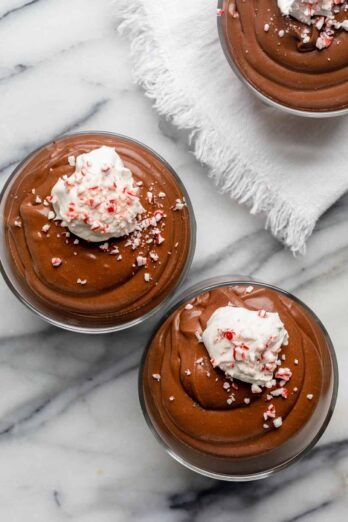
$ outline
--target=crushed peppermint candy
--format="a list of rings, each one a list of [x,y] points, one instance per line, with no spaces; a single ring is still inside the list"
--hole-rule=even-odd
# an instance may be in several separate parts
[[[59,267],[62,263],[62,259],[58,257],[53,257],[51,260],[52,266],[55,267]]]
[[[251,389],[251,391],[253,394],[262,393],[262,389],[259,385],[255,384],[252,384]]]
[[[248,405],[250,404],[251,400],[250,398],[244,398],[244,403]]]
[[[72,156],[68,156],[68,164],[73,167],[76,165],[76,161],[75,156],[71,155]]]
[[[275,419],[276,415],[276,409],[274,405],[272,404],[271,403],[268,407],[268,409],[263,413],[263,417],[266,422],[268,418],[270,418]]]
[[[170,402],[172,402],[176,399],[175,398],[174,396],[170,396],[169,399]]]
[[[172,208],[172,210],[176,211],[180,211],[181,210],[186,206],[186,203],[183,197],[183,200],[179,199],[176,200],[175,204]]]
[[[56,215],[53,211],[49,211],[48,216],[48,220],[53,220],[56,216]]]
[[[254,289],[254,287],[250,285],[251,286],[246,287],[245,289],[245,293],[248,294],[252,293]]]
[[[190,376],[192,374],[191,370],[187,369],[186,369],[184,373],[188,376]]]
[[[147,258],[142,256],[137,256],[136,260],[138,268],[139,267],[146,266],[147,264]]]
[[[224,382],[223,387],[225,390],[229,390],[231,386],[232,385],[228,382]]]
[[[196,331],[195,334],[196,338],[199,343],[203,343],[203,341],[202,334],[198,331]]]
[[[20,219],[16,219],[14,222],[14,224],[17,228],[21,228],[22,227],[22,223]]]
[[[156,381],[158,382],[162,379],[161,378],[160,374],[152,374],[152,378]]]
[[[308,400],[312,400],[314,397],[314,395],[312,394],[307,394],[307,398]]]
[[[149,273],[145,273],[144,276],[145,283],[146,282],[150,282],[151,278],[150,274]]]
[[[83,280],[79,278],[77,280],[77,284],[84,285],[88,284],[87,283],[87,280],[85,279]]]
[[[273,424],[276,429],[277,427],[277,429],[281,427],[283,422],[282,421],[282,417],[277,417],[277,418],[273,420]]]
[[[48,232],[50,228],[50,224],[46,223],[48,224],[43,225],[41,229],[42,232],[46,233]]]
[[[189,303],[187,305],[186,303],[185,310],[192,310],[193,309],[193,305]]]
[[[292,376],[292,373],[290,369],[288,368],[279,368],[275,374],[275,378],[277,379],[281,379],[281,380],[286,382],[289,381]]]
[[[271,396],[275,397],[280,396],[286,399],[288,396],[288,389],[284,387],[282,387],[271,391]]]

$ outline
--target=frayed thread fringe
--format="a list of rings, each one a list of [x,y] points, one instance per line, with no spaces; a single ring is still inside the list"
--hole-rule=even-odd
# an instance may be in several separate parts
[[[210,170],[210,176],[220,188],[223,193],[227,193],[234,199],[249,206],[252,214],[263,212],[267,215],[266,227],[295,254],[305,252],[305,245],[314,228],[314,223],[308,221],[305,217],[296,215],[293,208],[288,202],[272,192],[268,186],[235,154],[231,157],[231,149],[222,143],[217,132],[208,121],[196,113],[194,106],[180,88],[166,65],[166,61],[155,38],[143,4],[141,0],[114,0],[121,22],[118,28],[120,34],[129,39],[135,80],[145,91],[147,96],[154,100],[154,107],[161,114],[171,119],[178,128],[190,130],[190,141],[193,146],[193,151],[197,160],[207,165]]]

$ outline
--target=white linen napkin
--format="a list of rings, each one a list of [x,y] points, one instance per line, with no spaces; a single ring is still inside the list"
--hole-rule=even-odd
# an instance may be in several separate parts
[[[317,220],[348,188],[348,149],[347,142],[348,118],[312,119],[289,115],[262,104],[234,75],[224,55],[218,38],[215,0],[115,0],[114,4],[122,20],[119,30],[130,39],[135,78],[152,99],[157,110],[170,118],[180,128],[191,129],[195,156],[209,166],[211,174],[223,191],[238,201],[249,205],[252,213],[266,212],[267,225],[275,236],[285,243],[294,253],[304,252],[306,241],[312,232]]]

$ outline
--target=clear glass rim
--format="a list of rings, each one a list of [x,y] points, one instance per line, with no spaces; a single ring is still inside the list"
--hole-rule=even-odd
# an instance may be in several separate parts
[[[53,143],[72,137],[88,135],[95,135],[115,137],[139,146],[152,155],[161,162],[174,178],[185,198],[190,218],[190,226],[191,238],[189,250],[185,265],[175,284],[169,293],[159,304],[144,315],[140,317],[119,325],[103,327],[87,327],[68,324],[50,317],[39,310],[28,300],[21,294],[13,284],[8,274],[0,256],[0,271],[8,287],[18,300],[43,320],[55,326],[72,332],[90,334],[102,334],[120,331],[128,329],[145,321],[154,315],[171,300],[188,273],[190,269],[194,255],[196,246],[196,222],[193,208],[191,200],[185,186],[177,173],[169,163],[159,154],[151,148],[139,141],[122,134],[106,131],[93,131],[92,130],[65,134],[47,142],[31,152],[17,165],[6,181],[0,193],[0,206],[5,196],[8,188],[18,173],[30,159],[43,149]]]
[[[160,320],[155,326],[150,339],[143,353],[139,368],[138,379],[138,394],[141,407],[146,422],[154,436],[170,456],[185,467],[201,475],[218,480],[233,482],[244,482],[258,480],[268,477],[280,471],[285,469],[307,455],[320,439],[325,431],[330,421],[334,411],[338,395],[339,375],[336,353],[331,339],[324,325],[312,309],[301,300],[289,292],[271,284],[266,283],[256,280],[249,276],[231,275],[233,276],[222,276],[215,278],[210,278],[196,284],[180,294],[175,302],[171,303]],[[223,286],[237,285],[247,285],[260,286],[280,293],[293,300],[305,309],[314,319],[322,331],[328,346],[332,363],[333,382],[333,386],[331,399],[326,416],[319,430],[311,442],[302,450],[297,454],[279,465],[275,467],[268,468],[263,471],[250,474],[226,474],[207,471],[192,464],[173,451],[163,439],[158,432],[152,422],[147,410],[143,390],[143,374],[146,358],[154,337],[159,328],[175,310],[183,304],[201,293]]]
[[[241,72],[235,62],[229,50],[226,40],[225,34],[223,29],[222,16],[217,16],[217,22],[219,38],[223,51],[228,62],[233,71],[242,83],[248,87],[258,99],[273,108],[275,108],[289,114],[302,117],[313,118],[326,118],[343,116],[348,114],[348,107],[341,109],[329,111],[313,111],[301,109],[295,109],[279,102],[273,100],[256,89]],[[218,0],[218,9],[223,8],[224,2],[226,0]]]

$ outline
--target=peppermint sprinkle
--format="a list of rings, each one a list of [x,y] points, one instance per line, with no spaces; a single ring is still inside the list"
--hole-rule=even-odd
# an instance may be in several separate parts
[[[59,267],[62,263],[62,259],[57,257],[55,257],[51,259],[51,264],[52,262],[53,267]]]
[[[265,423],[264,425],[263,423],[263,428],[265,429],[269,429],[269,425]]]
[[[224,382],[223,387],[225,390],[229,390],[230,388],[231,387],[229,382]]]
[[[176,211],[181,210],[186,206],[186,203],[183,201],[179,199],[177,199],[175,204],[172,208],[172,210]]]
[[[174,396],[170,396],[169,399],[170,402],[172,402],[176,399],[175,398]]]
[[[155,262],[157,262],[159,258],[158,254],[155,252],[150,252],[149,255],[151,259]]]
[[[193,309],[193,305],[189,303],[185,306],[185,310],[192,310]]]
[[[251,388],[251,392],[255,394],[257,393],[261,393],[262,392],[262,388],[258,385],[256,384],[252,384]]]
[[[42,226],[41,231],[45,233],[47,233],[48,232],[50,228],[50,224],[46,224]]]
[[[150,204],[153,202],[153,193],[149,191],[148,193],[147,191],[147,199]]]
[[[74,156],[72,155],[68,157],[68,164],[73,167],[76,165],[76,161]]]
[[[298,365],[299,363],[298,359],[295,359],[294,362],[295,365]]]
[[[221,17],[222,16],[225,14],[225,10],[220,8],[218,8],[217,11],[217,16]]]
[[[190,376],[192,374],[191,370],[187,369],[186,369],[184,373],[188,376]]]
[[[23,227],[22,226],[22,224],[21,220],[17,219],[14,221],[14,225],[19,228]]]
[[[266,318],[267,316],[267,312],[265,310],[261,310],[258,312],[258,316],[262,318]]]
[[[203,343],[203,341],[201,333],[198,330],[197,332],[196,330],[195,335],[199,343]]]
[[[138,267],[146,266],[147,262],[147,258],[146,257],[139,256],[136,258],[137,264]]]
[[[151,278],[150,274],[149,273],[145,273],[144,276],[145,283],[146,282],[150,282]]]
[[[166,196],[167,195],[163,192],[161,192],[158,194],[159,198],[164,199]]]
[[[252,293],[254,289],[254,288],[253,286],[249,286],[245,289],[245,293],[248,294]]]
[[[244,398],[244,403],[248,405],[250,404],[251,400],[250,398]]]
[[[49,211],[48,216],[48,220],[53,220],[55,217],[55,213],[53,211]]]
[[[267,411],[263,413],[263,416],[265,421],[269,418],[275,418],[276,414],[276,410],[274,405],[272,404],[271,403],[268,407]]]
[[[84,285],[88,284],[87,283],[87,280],[85,279],[83,280],[79,278],[77,280],[77,284]]]
[[[103,251],[107,251],[109,248],[109,244],[110,243],[106,242],[105,243],[99,246],[99,249]]]
[[[284,30],[280,30],[278,33],[278,35],[281,39],[282,38],[285,36],[285,31]]]
[[[277,418],[273,420],[273,423],[274,427],[278,429],[279,428],[282,426],[282,417],[277,417]]]
[[[162,379],[161,378],[160,374],[152,374],[152,378],[156,381],[158,382]]]
[[[313,394],[308,394],[307,397],[308,400],[312,400],[314,396]]]
[[[203,358],[203,357],[200,358],[195,361],[195,364],[200,365],[202,365],[204,361]]]
[[[275,378],[278,379],[280,379],[287,382],[288,381],[289,381],[292,375],[292,373],[290,369],[288,368],[279,368],[275,374]]]
[[[35,203],[37,204],[41,204],[42,202],[42,198],[41,200],[40,196],[37,195],[35,199]]]
[[[270,25],[266,23],[264,26],[264,31],[267,32],[269,31],[270,27]]]

